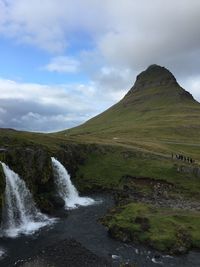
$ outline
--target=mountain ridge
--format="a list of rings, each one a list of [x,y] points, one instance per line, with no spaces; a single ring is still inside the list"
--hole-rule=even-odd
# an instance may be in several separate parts
[[[188,140],[193,137],[195,141],[200,141],[200,104],[193,97],[193,96],[179,85],[174,76],[168,69],[154,64],[150,66],[144,71],[137,76],[135,84],[121,100],[107,110],[77,127],[61,132],[70,135],[84,137],[89,137],[94,136],[100,138],[111,138],[117,136],[121,138],[127,138],[128,140],[136,138],[141,138],[150,139],[159,138],[164,139],[168,138],[175,139]]]
[[[147,69],[143,71],[138,75],[137,75],[135,84],[134,85],[131,89],[138,89],[141,87],[155,86],[166,85],[178,85],[177,81],[173,74],[166,68],[158,65],[156,64],[151,64]]]

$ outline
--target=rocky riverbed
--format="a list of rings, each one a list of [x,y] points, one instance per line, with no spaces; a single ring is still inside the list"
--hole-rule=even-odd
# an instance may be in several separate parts
[[[81,245],[80,243],[73,239],[67,239],[57,242],[50,246],[48,246],[42,249],[36,254],[25,260],[20,260],[15,263],[15,266],[28,267],[64,267],[68,266],[79,267],[107,267],[111,266],[111,262],[107,260],[96,255]]]

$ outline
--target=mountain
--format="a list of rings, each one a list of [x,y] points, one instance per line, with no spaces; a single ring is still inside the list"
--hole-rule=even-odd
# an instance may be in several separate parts
[[[164,67],[156,65],[151,65],[144,71],[137,76],[134,86],[129,91],[122,100],[104,112],[81,125],[72,129],[63,132],[61,132],[70,136],[75,136],[81,138],[85,138],[118,139],[123,138],[129,140],[137,139],[166,140],[187,141],[200,142],[200,104],[194,99],[192,95],[181,87],[172,73]]]

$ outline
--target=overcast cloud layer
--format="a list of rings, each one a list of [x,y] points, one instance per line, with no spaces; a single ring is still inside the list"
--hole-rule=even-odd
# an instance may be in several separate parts
[[[74,126],[82,122],[106,108],[120,99],[131,86],[135,80],[135,76],[149,65],[155,63],[169,68],[175,75],[181,85],[193,94],[196,99],[200,101],[200,9],[200,0],[167,1],[157,0],[48,0],[41,1],[37,0],[32,1],[22,0],[0,0],[0,36],[22,47],[27,46],[38,49],[49,55],[49,61],[38,67],[38,71],[48,72],[52,75],[56,74],[87,75],[87,81],[61,84],[46,85],[27,83],[21,81],[7,80],[3,76],[0,80],[0,127],[11,127],[36,131],[50,131],[62,129]],[[70,49],[76,41],[79,45],[78,53],[72,54]],[[86,40],[89,44],[88,47],[81,46]]]

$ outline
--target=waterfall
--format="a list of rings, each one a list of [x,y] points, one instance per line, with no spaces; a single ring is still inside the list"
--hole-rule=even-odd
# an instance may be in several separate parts
[[[92,199],[87,197],[80,197],[77,190],[73,184],[72,183],[69,175],[67,171],[63,165],[56,159],[52,156],[52,163],[54,171],[55,178],[55,182],[57,186],[58,193],[60,196],[65,202],[65,208],[69,209],[73,209],[77,207],[78,206],[87,206],[95,203],[93,202],[96,202]]]
[[[4,248],[3,250],[0,246],[0,260],[4,255],[5,253]]]
[[[20,178],[18,174],[13,171],[4,163],[0,162],[2,165],[4,173],[6,178],[5,199],[3,209],[2,229],[4,236],[15,237],[20,234],[31,234],[40,228],[52,222],[54,219],[49,219],[46,215],[42,214],[36,207],[31,194],[24,181]]]

